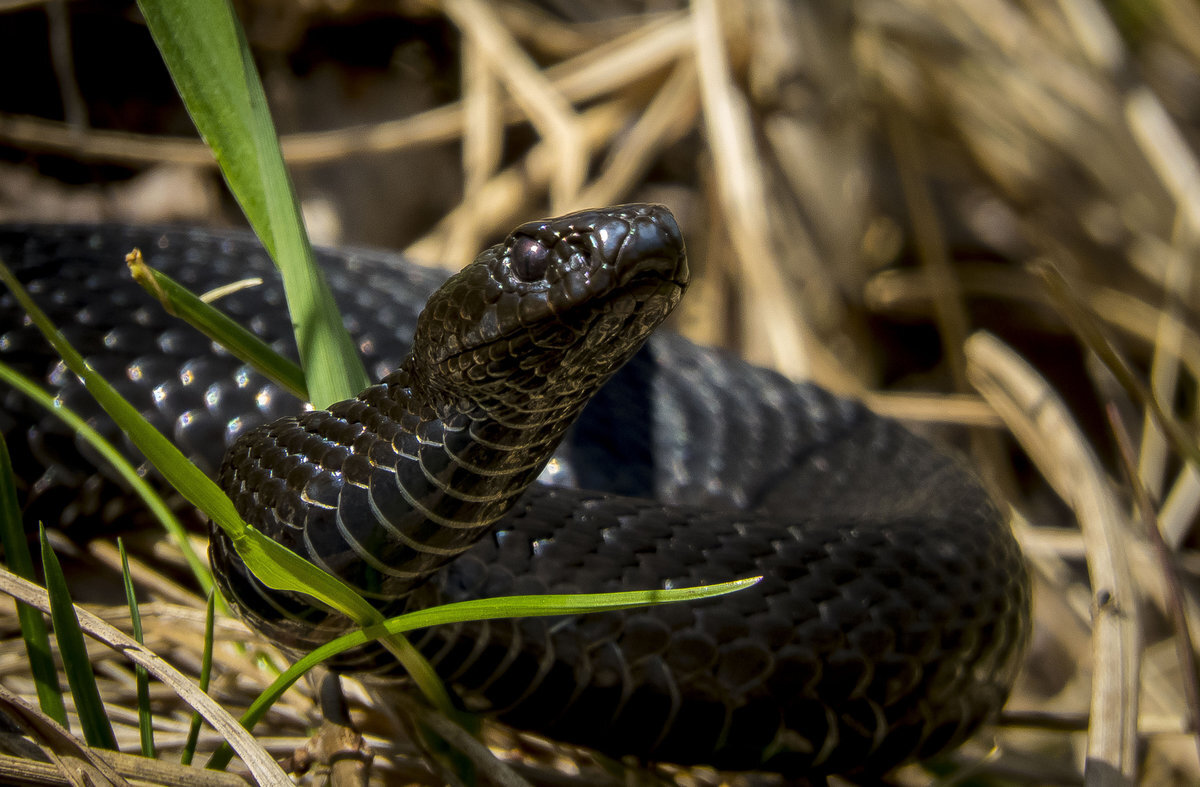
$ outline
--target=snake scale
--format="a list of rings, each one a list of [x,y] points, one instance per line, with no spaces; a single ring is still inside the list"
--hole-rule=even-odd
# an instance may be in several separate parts
[[[998,711],[1011,687],[1028,634],[1030,593],[1023,561],[1002,517],[960,462],[861,405],[653,329],[679,298],[688,277],[682,241],[669,211],[635,204],[525,224],[450,280],[389,254],[360,250],[317,252],[352,335],[379,384],[327,411],[300,413],[299,402],[162,310],[128,279],[120,260],[136,245],[151,263],[198,291],[252,275],[265,283],[222,298],[220,307],[287,354],[295,355],[281,288],[262,246],[244,234],[99,226],[0,227],[0,255],[92,364],[225,489],[248,521],[347,580],[386,612],[475,597],[687,586],[762,574],[761,584],[719,599],[599,615],[458,624],[417,632],[412,639],[472,709],[497,715],[503,722],[616,755],[792,774],[851,773],[863,778],[955,745]],[[76,528],[129,516],[128,492],[67,429],[6,390],[0,422],[21,480],[26,515]],[[218,532],[210,550],[224,590],[250,623],[286,647],[304,650],[347,627],[335,614],[258,586]],[[0,359],[37,378],[118,441],[122,440],[5,294],[0,297]],[[337,668],[383,674],[395,668],[378,648],[345,655]]]

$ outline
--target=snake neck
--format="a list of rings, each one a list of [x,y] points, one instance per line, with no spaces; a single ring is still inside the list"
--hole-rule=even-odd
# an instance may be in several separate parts
[[[555,397],[522,397],[523,406],[513,407],[511,394],[504,403],[477,399],[431,398],[421,393],[416,376],[407,365],[364,392],[356,400],[401,428],[390,436],[374,422],[368,427],[389,444],[381,449],[394,451],[395,486],[413,511],[387,520],[393,528],[406,521],[417,530],[426,526],[419,518],[452,530],[469,531],[487,527],[501,517],[543,470],[563,436],[588,401],[585,394],[566,394]],[[385,489],[372,489],[377,499],[390,492],[389,479],[375,476],[374,483],[385,482]],[[361,479],[355,476],[346,479],[352,484]]]
[[[445,563],[470,547],[488,527],[505,514],[539,475],[562,436],[587,401],[583,396],[533,397],[523,409],[507,407],[492,415],[485,402],[430,396],[408,363],[353,399],[278,422],[245,435],[229,453],[220,479],[244,519],[291,548],[303,551],[365,596],[389,603],[390,608]]]

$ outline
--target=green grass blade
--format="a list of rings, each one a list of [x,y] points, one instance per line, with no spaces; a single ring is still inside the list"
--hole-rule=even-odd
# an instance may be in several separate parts
[[[215,608],[215,593],[210,592],[206,606],[205,635],[199,683],[199,689],[207,693],[210,681],[213,659]],[[182,752],[181,761],[182,765],[190,765],[193,760],[200,732],[202,719],[199,712],[193,711],[186,741]]]
[[[102,702],[69,591],[59,561],[50,546],[43,526],[38,526],[45,582],[56,639],[85,739],[89,745],[113,750],[117,748],[114,735]]]
[[[303,372],[298,365],[280,355],[254,334],[165,274],[150,267],[144,260],[139,250],[135,249],[127,259],[133,278],[148,292],[160,301],[167,312],[184,320],[271,380],[303,401],[309,400]]]
[[[262,88],[245,37],[228,0],[139,0],[138,4],[194,124],[213,151],[229,187],[280,270],[312,402],[318,409],[355,395],[370,383],[313,257]]]
[[[193,547],[184,527],[162,498],[115,446],[73,411],[59,405],[53,397],[34,382],[6,364],[0,361],[0,380],[24,394],[49,413],[62,421],[97,451],[130,486],[160,523],[180,550],[203,592],[207,592],[213,587],[213,578],[206,561],[202,560]]]
[[[380,619],[379,613],[345,584],[247,525],[223,491],[150,424],[99,375],[91,369],[32,300],[7,267],[0,263],[0,281],[7,285],[33,322],[57,351],[69,369],[83,380],[90,393],[174,488],[225,530],[239,554],[258,578],[270,587],[306,593],[361,623],[373,623]]]
[[[71,371],[81,378],[93,397],[175,489],[225,531],[239,555],[257,578],[269,587],[306,594],[339,611],[360,625],[370,625],[382,621],[380,613],[344,583],[246,524],[223,491],[180,453],[177,448],[152,426],[99,375],[92,370],[37,306],[5,265],[0,261],[0,282],[7,286],[35,325],[49,341]],[[435,705],[449,714],[453,714],[453,703],[434,672],[415,649],[402,638],[398,637],[384,642],[409,672],[417,686]]]
[[[147,671],[142,665],[135,665],[135,677],[138,706],[139,732],[142,756],[154,759],[156,755],[153,733],[153,722],[149,694],[149,676]],[[138,643],[144,645],[144,641],[139,608],[129,568],[126,550],[122,539],[118,538],[117,543],[122,565],[122,574],[127,603],[130,611],[132,636]]]
[[[690,601],[736,592],[759,583],[761,576],[712,585],[669,590],[653,590],[590,594],[516,596],[458,602],[407,613],[339,637],[315,649],[293,664],[257,697],[239,720],[250,731],[281,695],[309,670],[326,659],[388,634],[395,634],[441,624],[515,617],[555,616],[628,609],[666,603]],[[224,743],[214,754],[207,767],[222,770],[232,756],[232,750]]]
[[[212,149],[230,188],[280,270],[311,402],[319,408],[354,396],[370,382],[313,257],[267,106],[245,37],[228,0],[139,0],[139,6],[193,122]],[[282,577],[261,573],[278,564],[253,560],[270,556],[288,563],[285,573],[299,580],[298,572],[318,583],[302,590],[348,614],[359,623],[377,622],[381,617],[355,594],[344,595],[348,588],[298,558],[281,553],[278,545],[243,531],[231,537],[240,555],[263,582],[275,588]],[[419,654],[399,637],[386,643],[434,704],[452,713],[447,693]]]
[[[18,618],[41,710],[65,728],[68,723],[57,670],[51,654],[48,632],[41,611],[16,601]],[[25,537],[18,505],[10,457],[3,436],[0,434],[0,539],[8,568],[15,574],[29,581],[36,581],[32,560]]]

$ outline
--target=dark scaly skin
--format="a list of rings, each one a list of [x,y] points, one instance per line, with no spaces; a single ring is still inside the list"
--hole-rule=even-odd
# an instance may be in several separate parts
[[[507,722],[613,753],[736,769],[763,768],[798,774],[849,772],[863,778],[959,742],[1003,703],[1027,636],[1029,593],[1025,570],[1008,530],[977,484],[958,464],[896,425],[857,405],[665,335],[656,335],[596,396],[555,454],[555,472],[528,490],[491,533],[410,595],[410,605],[508,593],[593,591],[685,585],[762,573],[765,581],[747,592],[696,604],[558,620],[496,621],[428,630],[416,641],[472,707],[496,712]],[[258,246],[244,236],[80,228],[0,229],[0,253],[100,368],[210,473],[234,437],[295,407],[286,396],[163,317],[122,276],[119,259],[136,242],[155,263],[201,289],[270,268]],[[76,453],[72,437],[10,393],[4,399],[0,423],[28,489],[29,515],[91,523],[123,515],[124,494]],[[322,260],[372,369],[395,368],[411,336],[416,312],[438,278],[372,252],[321,253]],[[88,402],[75,381],[60,372],[30,328],[21,328],[9,295],[0,295],[0,358],[50,382],[73,408]],[[286,348],[287,320],[262,304],[280,303],[278,284],[223,300],[222,306]],[[368,653],[360,666],[380,666]]]
[[[479,540],[536,479],[589,399],[638,349],[678,302],[688,279],[683,243],[672,215],[662,206],[631,205],[524,224],[433,293],[419,318],[412,348],[397,370],[350,401],[275,422],[242,435],[226,455],[218,480],[246,522],[336,575],[389,615],[402,613],[412,590]],[[223,592],[237,600],[246,621],[272,639],[298,651],[310,649],[353,627],[345,617],[311,606],[307,598],[269,591],[247,574],[224,532],[213,526],[211,555]],[[358,665],[355,656],[334,665]]]

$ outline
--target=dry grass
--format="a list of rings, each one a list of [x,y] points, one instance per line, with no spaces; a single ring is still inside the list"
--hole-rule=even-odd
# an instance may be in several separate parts
[[[583,23],[560,22],[521,0],[395,3],[406,14],[460,32],[458,100],[430,103],[404,116],[316,121],[329,130],[288,132],[284,141],[312,224],[326,240],[403,242],[416,257],[455,267],[519,220],[587,205],[661,199],[681,217],[697,276],[675,327],[704,343],[727,345],[753,360],[864,399],[879,410],[965,444],[995,495],[1013,506],[1015,526],[1036,576],[1035,637],[1023,678],[1001,722],[953,757],[976,774],[1006,775],[1020,782],[1200,783],[1190,643],[1180,639],[1179,621],[1197,627],[1196,507],[1200,500],[1200,474],[1186,464],[1195,452],[1197,381],[1200,369],[1195,263],[1200,227],[1200,6],[1190,2],[959,0],[860,0],[854,3],[695,0],[685,8]],[[0,206],[0,217],[225,220],[200,143],[139,128],[95,129],[0,113],[0,142],[40,163],[50,155],[137,169],[129,182],[69,189],[20,165],[1,164]],[[279,65],[306,33],[384,12],[366,0],[289,5],[257,0],[245,6],[251,38],[263,49],[268,91],[303,126],[304,91],[330,90]],[[149,636],[153,650],[187,669],[195,669],[198,599],[173,584],[161,556],[141,567],[142,590],[155,601]],[[379,781],[437,782],[406,765],[395,719],[364,695],[363,715]],[[364,167],[403,173],[371,202],[421,201],[428,219],[400,227],[354,224],[364,197],[353,178]],[[222,646],[218,697],[236,707],[270,677],[270,667],[229,643]],[[288,754],[317,719],[309,691],[299,691],[270,718],[268,750]],[[1134,437],[1134,478],[1161,513],[1136,505],[1104,413],[1106,406]],[[118,658],[96,652],[113,705],[132,706],[130,668]],[[29,696],[21,662],[11,649],[0,654],[0,684]],[[493,738],[538,762],[542,779],[561,756],[553,749]],[[184,718],[177,703],[162,695],[160,741],[166,748]],[[461,172],[425,179],[418,168],[422,159],[461,162]],[[347,167],[349,187],[330,188],[329,167]],[[896,775],[901,783],[923,783],[929,776],[913,767]],[[1059,272],[1066,286],[1055,289],[1030,266]],[[1141,388],[1095,360],[1126,364]],[[248,640],[244,630],[227,623],[226,640]],[[59,74],[64,96],[74,93],[69,68]],[[1153,401],[1175,425],[1158,426]],[[714,783],[716,774],[672,777]],[[1146,532],[1155,521],[1162,545]]]

